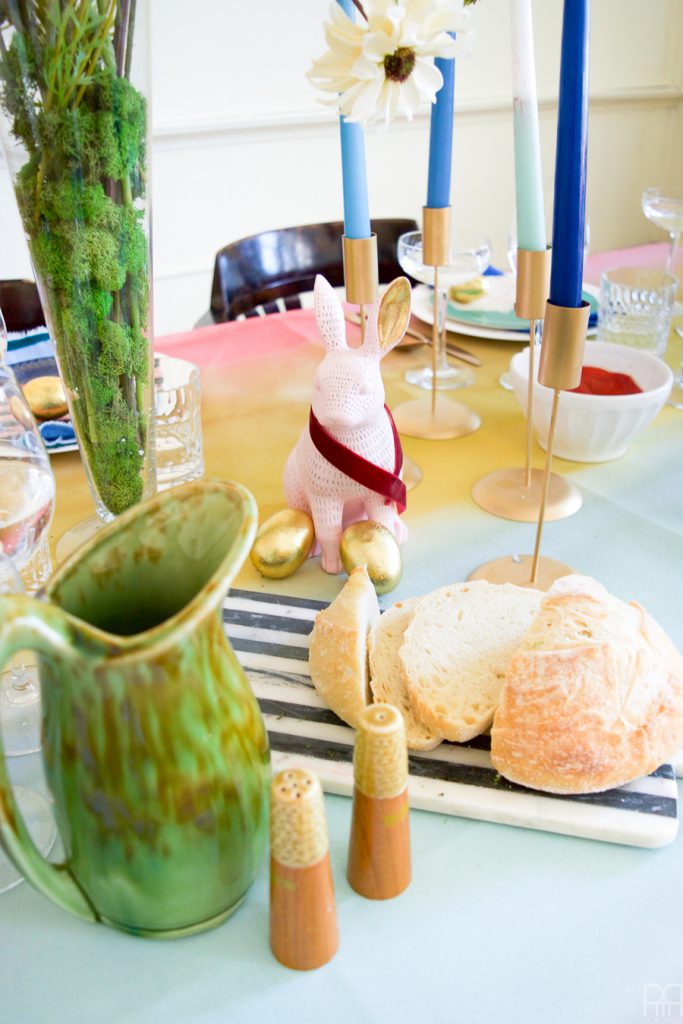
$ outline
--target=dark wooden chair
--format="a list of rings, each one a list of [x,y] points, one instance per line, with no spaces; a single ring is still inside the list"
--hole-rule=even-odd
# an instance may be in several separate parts
[[[276,299],[282,299],[286,309],[301,308],[300,294],[312,291],[316,274],[322,273],[334,288],[343,285],[342,237],[343,227],[341,221],[266,231],[227,245],[216,256],[211,297],[211,314],[214,322],[234,320],[240,315],[251,316],[260,315],[255,307],[262,307],[265,313],[280,312]],[[397,241],[403,233],[418,230],[418,224],[412,219],[380,219],[372,221],[372,230],[377,234],[380,283],[386,283],[403,273],[397,259]]]
[[[35,283],[29,280],[10,279],[0,281],[0,306],[8,332],[23,332],[46,324],[37,287]]]

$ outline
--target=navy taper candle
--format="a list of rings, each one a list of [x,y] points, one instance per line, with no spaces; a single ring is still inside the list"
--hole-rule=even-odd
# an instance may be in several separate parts
[[[564,0],[555,177],[550,303],[560,306],[577,308],[581,305],[584,249],[588,118],[588,73],[590,0]]]

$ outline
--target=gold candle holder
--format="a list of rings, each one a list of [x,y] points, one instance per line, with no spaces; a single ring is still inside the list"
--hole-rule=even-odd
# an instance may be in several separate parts
[[[369,705],[360,716],[354,751],[354,793],[347,875],[349,883],[356,892],[369,899],[387,899],[395,897],[407,888],[411,879],[411,869],[408,792],[408,761],[404,722],[401,714],[392,704]]]
[[[378,272],[377,236],[373,233],[367,238],[355,239],[342,235],[344,277],[347,301],[359,306],[361,339],[364,343],[366,326],[365,306],[376,301],[379,289]],[[405,456],[402,476],[407,490],[411,490],[421,482],[423,475],[421,468],[409,457]]]
[[[515,311],[520,318],[529,320],[529,365],[526,426],[526,466],[494,471],[477,481],[472,490],[473,499],[484,510],[499,517],[518,522],[537,522],[544,504],[544,519],[556,521],[574,514],[582,505],[581,493],[572,483],[555,474],[550,474],[546,485],[544,471],[532,468],[533,422],[533,387],[536,376],[535,357],[536,352],[535,339],[537,330],[544,320],[550,281],[551,249],[543,251],[518,250]],[[470,574],[469,579],[483,579],[496,583],[509,582],[518,585],[528,584],[532,575],[533,555],[515,555],[497,558],[480,566]],[[565,564],[546,559],[542,566],[542,576],[539,580],[537,567],[535,585],[549,584],[566,570]]]
[[[539,557],[543,526],[545,521],[551,472],[554,437],[561,391],[574,389],[580,382],[584,346],[590,311],[588,303],[583,303],[581,307],[559,307],[547,301],[538,381],[554,391],[546,448],[546,454],[533,555],[506,557],[491,562],[472,573],[470,579],[484,578],[492,582],[509,582],[545,590],[557,579],[573,571],[571,567],[553,559]]]
[[[555,431],[561,390],[574,390],[580,384],[586,335],[590,313],[590,304],[584,301],[580,307],[561,307],[547,301],[539,373],[539,382],[554,391],[547,441],[541,501],[531,570],[530,585],[537,586],[540,566],[540,550],[550,479]],[[565,566],[561,576],[573,570]]]
[[[445,355],[446,337],[446,324],[440,334],[438,320],[439,268],[447,266],[450,260],[450,207],[431,208],[423,206],[422,261],[424,265],[434,268],[434,315],[432,329],[432,376],[430,398],[428,402],[420,398],[403,403],[394,410],[394,419],[400,433],[417,438],[436,440],[445,440],[467,435],[478,429],[481,424],[480,418],[464,404],[447,400],[437,404],[438,378],[437,371],[441,356]]]
[[[366,319],[365,314],[365,306],[373,303],[377,300],[379,286],[378,279],[377,235],[373,232],[369,237],[359,239],[342,236],[344,278],[347,301],[360,307],[361,340],[365,340]]]

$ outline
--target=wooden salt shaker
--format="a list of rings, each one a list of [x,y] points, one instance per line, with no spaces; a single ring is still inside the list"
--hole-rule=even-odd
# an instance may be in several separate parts
[[[277,773],[272,781],[270,835],[271,850],[270,871],[270,941],[273,954],[285,966],[299,970],[308,970],[322,966],[334,956],[339,944],[333,883],[330,864],[328,837],[322,790],[317,776],[308,770],[291,768]]]
[[[411,868],[408,789],[408,764],[404,722],[401,713],[390,704],[375,704],[367,707],[360,717],[354,751],[354,794],[347,877],[350,884],[357,893],[370,899],[387,899],[398,895],[410,884]]]

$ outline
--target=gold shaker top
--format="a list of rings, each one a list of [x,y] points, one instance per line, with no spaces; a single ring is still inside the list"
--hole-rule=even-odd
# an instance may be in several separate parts
[[[328,852],[328,837],[322,790],[317,775],[305,769],[291,768],[278,772],[273,778],[271,790],[271,811],[270,832],[271,854],[278,863],[290,867],[307,867],[319,861]]]
[[[399,795],[406,787],[408,776],[408,761],[404,723],[402,715],[393,705],[381,703],[368,706],[360,716],[354,750],[354,782],[357,789],[368,797],[384,799]]]

